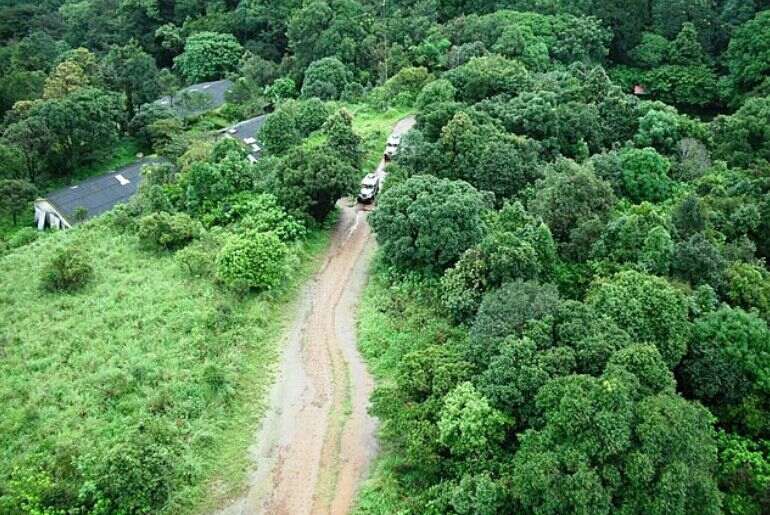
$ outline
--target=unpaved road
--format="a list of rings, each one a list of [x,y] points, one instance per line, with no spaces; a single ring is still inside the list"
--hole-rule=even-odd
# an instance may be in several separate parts
[[[298,515],[309,513],[345,514],[350,510],[360,482],[377,450],[376,421],[367,412],[373,382],[357,350],[355,317],[374,243],[366,218],[368,210],[343,198],[339,203],[341,215],[322,266],[303,291],[292,323],[287,332],[276,381],[272,390],[269,406],[251,450],[254,467],[249,479],[248,491],[221,511],[221,515],[235,515],[260,513]],[[406,118],[395,125],[394,134],[402,134],[414,125],[414,118]],[[380,163],[376,173],[384,174],[384,163]]]

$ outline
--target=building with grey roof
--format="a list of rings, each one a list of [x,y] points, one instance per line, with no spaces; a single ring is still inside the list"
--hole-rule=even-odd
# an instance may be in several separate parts
[[[261,115],[256,117],[240,122],[228,128],[219,131],[227,137],[233,138],[242,142],[249,152],[248,156],[250,161],[254,162],[260,157],[262,150],[261,145],[259,141],[258,134],[268,115]]]
[[[108,211],[118,204],[127,202],[138,190],[142,177],[142,169],[144,165],[165,161],[161,158],[143,158],[127,166],[100,176],[90,178],[80,183],[57,190],[40,199],[36,200],[34,204],[36,226],[41,230],[47,227],[65,229]]]
[[[222,106],[226,101],[226,93],[231,89],[233,85],[232,81],[226,79],[217,81],[207,82],[192,85],[182,89],[173,96],[165,96],[155,101],[156,103],[169,106],[176,110],[179,115],[185,117],[196,115]]]

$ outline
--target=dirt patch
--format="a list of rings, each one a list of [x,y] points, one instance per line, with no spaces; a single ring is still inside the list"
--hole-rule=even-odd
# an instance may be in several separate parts
[[[250,452],[254,466],[245,496],[232,501],[220,514],[225,515],[264,513],[294,515],[308,513],[344,514],[350,510],[360,482],[377,450],[376,421],[367,412],[373,382],[357,350],[355,317],[374,243],[366,218],[369,210],[344,198],[338,204],[341,215],[333,234],[331,246],[320,270],[303,290],[297,310],[283,344],[283,353],[267,411]],[[405,133],[415,123],[411,117],[398,123],[393,133]],[[384,163],[376,171],[384,174]]]

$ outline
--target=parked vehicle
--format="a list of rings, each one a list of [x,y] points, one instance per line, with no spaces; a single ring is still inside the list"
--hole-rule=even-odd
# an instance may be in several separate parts
[[[388,140],[384,154],[384,159],[389,160],[393,158],[397,153],[401,138],[399,135],[392,135]]]
[[[365,176],[361,184],[361,189],[357,197],[358,201],[365,204],[372,203],[379,191],[381,182],[380,177],[373,173]]]

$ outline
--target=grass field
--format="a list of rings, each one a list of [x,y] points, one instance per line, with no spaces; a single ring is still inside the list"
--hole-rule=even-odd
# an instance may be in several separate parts
[[[354,104],[336,103],[336,108],[346,108],[353,116],[353,129],[362,138],[365,152],[364,164],[361,171],[363,175],[374,170],[382,158],[388,138],[397,121],[414,112],[412,107],[393,107],[384,112],[377,110],[366,104]],[[307,138],[304,144],[310,146],[317,146],[323,144],[324,137],[319,130]]]
[[[308,276],[328,241],[327,231],[316,231],[298,251],[300,261],[290,283],[274,293],[239,297],[218,288],[210,279],[191,279],[179,269],[172,255],[140,251],[135,236],[113,230],[103,219],[74,230],[52,234],[0,258],[0,406],[0,513],[3,494],[30,498],[29,506],[34,507],[36,499],[58,497],[71,506],[90,484],[115,483],[101,488],[128,489],[133,483],[149,483],[168,493],[164,511],[170,513],[189,512],[211,495],[212,476],[220,493],[237,484],[246,469],[247,444],[261,411],[260,403],[271,378],[271,367],[277,356],[277,338],[297,286]],[[86,250],[95,269],[94,281],[77,294],[54,294],[41,291],[37,276],[51,248],[72,242]],[[127,491],[123,494],[141,501],[142,493]],[[131,479],[132,473],[148,476]]]

